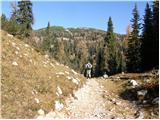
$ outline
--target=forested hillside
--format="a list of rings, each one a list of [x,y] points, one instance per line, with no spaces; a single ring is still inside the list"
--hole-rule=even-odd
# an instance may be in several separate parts
[[[85,73],[84,65],[89,61],[93,64],[93,75],[95,76],[96,69],[98,57],[99,48],[102,48],[104,43],[104,39],[106,35],[106,32],[104,31],[91,28],[68,28],[68,29],[61,27],[57,26],[53,26],[53,27],[46,28],[36,31],[36,34],[38,37],[39,38],[37,43],[36,44],[37,47],[39,47],[39,49],[49,53],[51,56],[55,58],[62,63],[68,65],[81,73]],[[124,39],[124,35],[115,34],[116,38],[116,42],[118,45],[117,49],[121,50],[119,49],[123,46],[122,45]],[[49,34],[48,32],[49,30]]]

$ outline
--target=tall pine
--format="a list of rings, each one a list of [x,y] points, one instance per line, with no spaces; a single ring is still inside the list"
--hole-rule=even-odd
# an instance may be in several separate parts
[[[29,0],[20,0],[22,1],[18,1],[18,16],[17,20],[20,25],[23,26],[22,29],[23,33],[25,36],[29,36],[30,35],[30,31],[32,30],[33,21],[34,21],[32,9],[32,2]]]
[[[154,51],[155,47],[154,49],[154,38],[153,40],[154,36],[153,28],[152,19],[152,12],[150,7],[148,3],[147,2],[146,6],[144,18],[144,21],[142,33],[142,66],[143,70],[147,70],[152,68],[153,67],[153,63],[154,61],[153,62]]]
[[[126,60],[127,66],[128,73],[129,72],[140,72],[141,68],[141,43],[139,33],[140,28],[140,24],[139,22],[140,20],[138,11],[137,7],[136,3],[132,13],[133,15],[133,17],[131,21],[132,25],[132,31],[129,38],[128,43],[127,56],[126,56],[127,58],[127,62]]]
[[[159,65],[159,0],[155,0],[153,3],[153,27],[154,33],[153,44],[154,50],[153,48],[153,52],[152,55],[153,53],[152,60],[153,60],[151,64],[153,64],[154,67],[158,67]]]
[[[106,62],[107,66],[107,73],[112,74],[116,73],[118,69],[117,66],[118,68],[117,55],[116,47],[115,36],[113,30],[113,23],[111,17],[109,17],[108,24],[107,33],[105,39],[105,45],[107,48],[107,52],[106,50],[107,54],[107,58]]]

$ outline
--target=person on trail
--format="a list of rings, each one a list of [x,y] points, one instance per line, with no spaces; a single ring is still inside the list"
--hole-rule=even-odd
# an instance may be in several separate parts
[[[91,73],[92,65],[89,61],[85,66],[86,70],[86,76],[87,78],[91,78]]]

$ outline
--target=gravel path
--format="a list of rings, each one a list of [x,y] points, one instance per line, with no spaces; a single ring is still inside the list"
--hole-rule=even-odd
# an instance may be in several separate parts
[[[127,101],[118,98],[118,95],[115,95],[110,93],[103,88],[96,79],[88,79],[85,85],[73,94],[75,94],[75,97],[70,97],[67,99],[66,100],[66,105],[62,110],[58,111],[52,111],[45,115],[37,117],[40,118],[71,118],[78,119],[91,118],[100,119],[104,118],[107,119],[122,118],[120,119],[131,118],[129,119],[135,118],[135,113],[137,112],[137,108],[132,104]],[[143,116],[139,116],[139,118],[143,118]]]

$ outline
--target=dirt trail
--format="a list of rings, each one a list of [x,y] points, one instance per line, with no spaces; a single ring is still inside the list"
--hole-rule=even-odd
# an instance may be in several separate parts
[[[101,85],[98,79],[88,79],[85,85],[73,94],[75,94],[75,97],[70,97],[67,99],[66,100],[66,104],[64,108],[60,111],[52,111],[47,114],[43,116],[39,116],[38,118],[76,118],[74,119],[82,118],[80,119],[89,118],[95,118],[99,119],[101,118],[106,119],[123,118],[135,118],[135,113],[137,110],[137,109],[133,104],[128,102],[128,101],[123,100],[113,93],[110,93],[110,90],[106,91],[108,90]],[[139,118],[142,118],[140,115]]]

